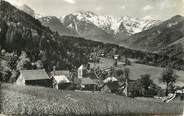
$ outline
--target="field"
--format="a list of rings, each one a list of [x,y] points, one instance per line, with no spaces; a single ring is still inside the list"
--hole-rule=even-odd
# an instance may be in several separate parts
[[[28,86],[23,87],[9,84],[1,84],[1,111],[3,114],[26,115],[36,115],[38,116],[51,114],[49,115],[106,115],[112,115],[135,114],[143,114],[147,115],[156,114],[165,114],[165,115],[169,114],[173,115],[176,114],[181,114],[183,110],[183,103],[165,103],[158,101],[153,101],[151,100],[147,101],[143,100],[138,100],[131,98],[109,94],[104,94],[99,92],[91,93],[93,92],[70,91],[59,91],[54,89],[38,87]]]
[[[132,65],[131,66],[127,66],[130,70],[130,79],[135,80],[141,77],[139,76],[145,74],[149,74],[151,75],[151,79],[156,83],[162,87],[165,88],[165,84],[159,81],[159,78],[160,80],[162,74],[163,68],[159,67],[144,65],[145,64],[140,64],[133,62],[135,60],[131,59],[132,63]],[[99,67],[102,69],[109,68],[107,67],[113,66],[114,61],[113,59],[101,58],[100,62],[96,64],[96,67],[100,66]],[[176,73],[179,77],[176,83],[177,86],[184,86],[184,71],[179,71],[175,70]],[[118,62],[119,67],[123,69],[124,68],[123,64],[125,63],[123,62]],[[91,64],[92,66],[93,68],[93,64]]]

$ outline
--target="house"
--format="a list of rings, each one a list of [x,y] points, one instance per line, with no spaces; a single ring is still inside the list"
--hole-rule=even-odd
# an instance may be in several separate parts
[[[97,90],[98,86],[101,85],[101,82],[98,78],[97,73],[96,75],[94,71],[91,71],[87,70],[87,68],[83,65],[81,65],[78,69],[78,78],[80,82],[80,84],[82,88],[82,89],[87,90]]]
[[[107,83],[103,83],[105,84],[101,87],[100,91],[101,89],[101,92],[106,93],[113,93],[120,94],[122,89],[123,92],[122,88],[122,86],[124,90],[124,86],[121,82],[115,81],[111,81]]]
[[[176,97],[179,98],[181,99],[179,100],[184,100],[184,87],[178,87],[178,85],[175,89]]]
[[[129,80],[128,82],[128,86],[126,90],[126,85],[125,85],[123,93],[126,95],[127,93],[127,96],[131,96],[130,97],[134,96],[135,92],[134,94],[135,90],[134,92],[136,86],[135,83],[137,81],[133,80]]]
[[[88,77],[93,80],[94,79],[98,79],[97,75],[93,72],[87,72],[89,73],[85,73],[83,76],[83,78],[88,78]]]
[[[17,85],[21,85],[25,86],[26,85],[39,86],[48,87],[52,87],[52,81],[49,77],[45,71],[46,70],[22,70],[21,69],[20,74],[16,82]]]
[[[81,86],[83,90],[94,90],[92,91],[96,90],[97,86],[97,83],[91,79],[89,78],[81,78],[80,81]]]
[[[70,85],[71,87],[70,73],[70,72],[66,70],[61,70],[63,71],[52,71],[51,73],[51,77],[53,80],[53,87],[57,89],[67,89]]]
[[[119,80],[114,77],[109,77],[104,80],[102,81],[105,83],[113,82],[117,82]]]
[[[100,89],[102,93],[111,93],[111,88],[106,84],[104,84]]]
[[[114,55],[114,59],[117,60],[121,57],[118,55]]]

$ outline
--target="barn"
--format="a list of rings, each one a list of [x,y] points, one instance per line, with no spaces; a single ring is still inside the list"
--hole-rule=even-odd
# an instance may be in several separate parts
[[[70,72],[67,70],[63,70],[59,71],[50,72],[54,74],[52,74],[53,78],[54,86],[56,89],[70,89],[71,85],[72,87],[72,82],[69,80],[71,79],[70,76]]]
[[[92,91],[96,90],[98,84],[96,82],[89,78],[81,78],[80,81],[81,82],[81,86],[83,89],[84,90],[92,90]]]
[[[101,87],[101,92],[106,93],[114,93],[118,94],[122,91],[120,91],[122,86],[123,86],[122,83],[121,83],[117,81],[111,81],[107,83],[103,83],[105,84]]]
[[[45,71],[46,70],[22,70],[21,69],[20,74],[16,82],[17,85],[21,85],[25,86],[26,85],[39,86],[48,87],[52,87],[52,83],[53,83],[51,79],[49,77]]]

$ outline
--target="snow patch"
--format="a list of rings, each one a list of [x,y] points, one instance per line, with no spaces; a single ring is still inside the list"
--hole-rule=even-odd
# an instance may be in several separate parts
[[[121,24],[125,27],[125,30],[121,30],[122,31],[125,31],[129,33],[129,35],[130,35],[141,32],[148,29],[152,28],[154,26],[159,24],[161,22],[157,20],[153,20],[147,17],[147,18],[140,19],[133,17],[126,16],[119,18],[111,16],[99,16],[96,14],[92,12],[88,11],[79,11],[71,14],[73,16],[74,16],[77,22],[84,22],[91,23],[105,31],[109,33],[114,32],[112,33],[117,34],[120,30]],[[63,19],[65,18],[61,18],[61,21],[65,20]]]

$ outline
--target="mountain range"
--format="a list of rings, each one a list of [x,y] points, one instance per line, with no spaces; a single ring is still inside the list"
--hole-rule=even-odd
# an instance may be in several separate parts
[[[183,56],[184,51],[183,47],[184,43],[183,44],[184,32],[184,17],[179,15],[173,17],[167,20],[163,21],[151,19],[144,19],[146,18],[139,19],[134,17],[124,16],[119,18],[111,16],[101,16],[94,13],[90,11],[76,11],[76,12],[69,14],[65,16],[61,16],[60,18],[53,16],[37,17],[40,22],[45,26],[49,27],[51,30],[56,31],[61,35],[67,35],[81,37],[92,40],[99,41],[105,43],[115,43],[121,46],[124,46],[133,49],[144,51],[160,53],[181,58],[183,59],[184,55]]]
[[[135,34],[151,28],[161,23],[162,22],[158,20],[144,19],[139,19],[134,17],[130,17],[126,16],[119,18],[111,16],[101,16],[94,13],[90,11],[78,11],[65,16],[63,16],[60,18],[54,17],[49,16],[40,18],[39,19],[44,25],[49,27],[53,30],[58,32],[59,34],[63,35],[67,34],[75,36],[77,36],[92,40],[108,43],[108,42],[113,43],[119,40],[122,40],[131,36]]]
[[[159,25],[154,27],[150,29],[136,34],[132,36],[128,39],[126,43],[127,45],[128,46],[134,49],[145,51],[155,52],[159,53],[166,54],[172,57],[173,56],[181,58],[184,58],[182,54],[184,53],[184,45],[183,41],[184,35],[184,17],[179,15],[177,15],[168,20],[165,21]]]

